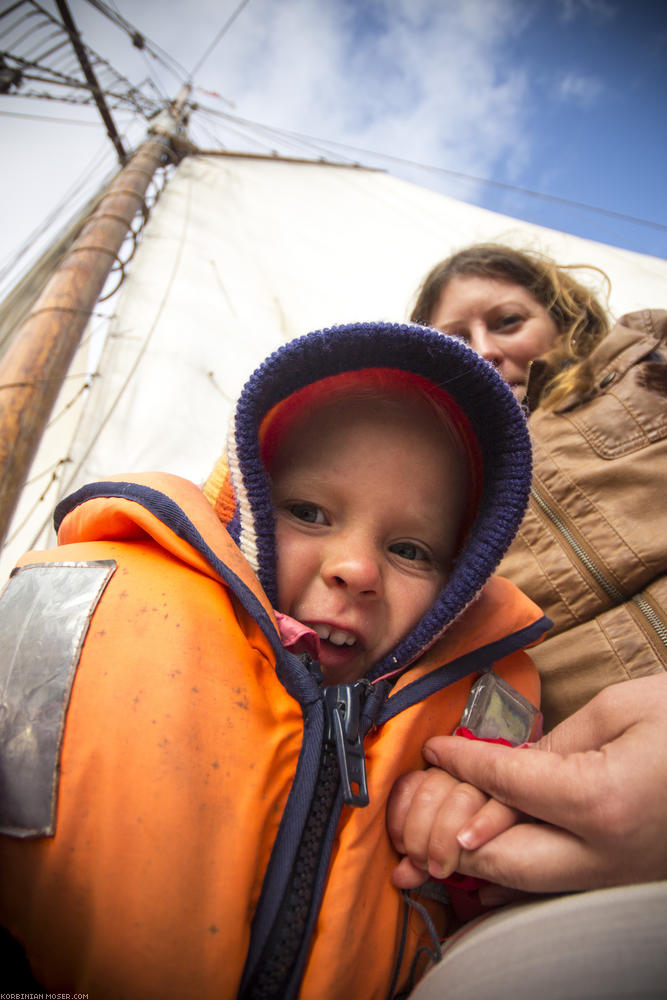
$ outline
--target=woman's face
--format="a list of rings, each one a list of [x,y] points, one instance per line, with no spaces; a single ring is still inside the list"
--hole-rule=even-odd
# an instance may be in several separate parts
[[[525,391],[529,363],[549,350],[558,338],[559,330],[547,310],[520,285],[496,279],[471,276],[460,276],[452,279],[445,288],[430,318],[430,325],[449,335],[463,339],[481,356],[495,366],[518,400],[522,401]]]

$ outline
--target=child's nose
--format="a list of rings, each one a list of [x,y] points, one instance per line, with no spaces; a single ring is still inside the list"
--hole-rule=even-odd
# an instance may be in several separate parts
[[[341,538],[329,550],[322,565],[322,575],[328,584],[336,586],[344,586],[354,595],[363,595],[376,596],[381,592],[382,579],[378,556],[373,546],[368,544],[362,545]]]

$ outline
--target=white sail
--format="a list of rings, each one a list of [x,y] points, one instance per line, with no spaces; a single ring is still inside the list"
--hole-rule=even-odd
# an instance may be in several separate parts
[[[610,307],[615,316],[634,309],[665,304],[667,262],[529,224],[453,200],[375,170],[315,162],[226,154],[187,157],[177,168],[152,213],[117,302],[106,343],[84,405],[65,407],[77,391],[77,379],[67,381],[35,463],[2,556],[3,577],[22,550],[51,544],[50,516],[57,499],[83,484],[116,473],[160,469],[202,481],[222,447],[230,407],[249,372],[277,345],[301,333],[339,323],[367,319],[406,320],[416,287],[432,264],[453,250],[484,239],[545,251],[562,263],[591,263],[605,270],[612,283]],[[85,347],[71,366],[74,374],[86,371]]]

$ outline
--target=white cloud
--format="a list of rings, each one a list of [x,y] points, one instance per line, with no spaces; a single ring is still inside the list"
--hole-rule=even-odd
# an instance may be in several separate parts
[[[575,20],[581,16],[587,16],[594,20],[601,22],[608,21],[615,17],[618,11],[617,5],[607,0],[560,0],[561,8],[561,17],[566,23]]]
[[[563,102],[571,102],[587,109],[593,106],[604,90],[604,84],[598,77],[579,74],[571,72],[564,75],[557,84],[557,95]]]
[[[224,81],[223,93],[234,100],[241,115],[288,128],[466,172],[486,174],[499,158],[517,170],[527,151],[525,110],[528,86],[524,72],[505,64],[504,52],[508,39],[520,28],[521,6],[513,0],[469,0],[462,4],[444,4],[438,0],[340,0],[335,4],[312,0],[283,0],[278,4],[252,0],[238,21],[233,39],[221,42],[218,69]]]
[[[509,176],[517,176],[530,155],[529,107],[530,89],[526,74],[506,59],[507,46],[521,30],[527,16],[524,0],[278,0],[251,0],[205,61],[194,83],[235,103],[235,113],[244,118],[476,176],[492,176],[499,161]],[[190,0],[185,7],[158,0],[117,0],[120,12],[189,71],[197,64],[237,4],[235,0]],[[83,0],[73,0],[72,9],[86,42],[135,83],[154,73],[161,90],[173,97],[179,80],[157,62],[133,49],[127,36]],[[240,135],[223,129],[221,122],[197,115],[202,123],[194,138],[210,146],[215,132],[228,148],[240,148]],[[195,91],[194,98],[225,112],[230,105]],[[91,129],[90,145],[96,148],[104,135]],[[88,154],[83,148],[78,155],[79,168]],[[262,152],[279,143],[267,139]],[[348,154],[370,163],[369,156]],[[52,172],[58,155],[53,149]]]

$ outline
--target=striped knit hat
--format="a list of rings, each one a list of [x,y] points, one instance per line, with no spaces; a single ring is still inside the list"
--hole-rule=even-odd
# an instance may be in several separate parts
[[[276,601],[276,566],[273,509],[265,461],[281,428],[306,412],[307,403],[324,392],[315,384],[346,373],[357,382],[368,368],[408,373],[408,380],[426,381],[441,408],[445,408],[470,459],[473,502],[470,528],[449,578],[433,606],[410,633],[374,667],[369,677],[380,676],[410,663],[433,643],[477,596],[512,541],[527,505],[531,479],[531,450],[524,414],[509,388],[491,366],[460,341],[420,326],[382,323],[365,323],[330,328],[293,340],[269,356],[247,381],[232,416],[226,450],[206,483],[203,491],[253,567],[274,606]]]

